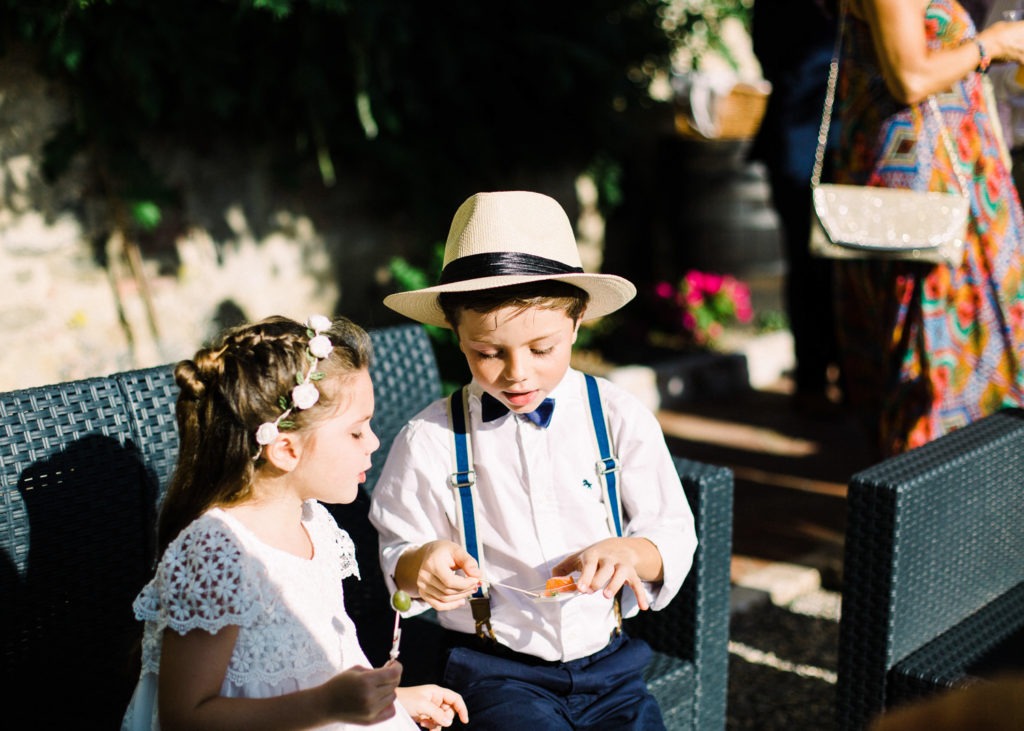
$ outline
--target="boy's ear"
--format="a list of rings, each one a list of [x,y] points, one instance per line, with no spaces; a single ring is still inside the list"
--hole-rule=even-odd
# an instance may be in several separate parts
[[[572,344],[575,344],[577,340],[581,325],[581,320],[577,319],[575,322],[572,338]]]
[[[301,448],[295,432],[281,432],[272,443],[264,447],[266,459],[269,463],[278,469],[287,472],[293,471],[298,463]]]

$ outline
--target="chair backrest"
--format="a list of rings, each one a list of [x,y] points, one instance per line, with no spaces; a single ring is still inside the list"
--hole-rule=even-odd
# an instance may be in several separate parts
[[[423,326],[410,324],[369,330],[374,352],[371,373],[375,394],[375,411],[371,426],[381,442],[363,488],[367,493],[371,491],[392,442],[400,428],[413,416],[441,395],[441,384],[432,344]],[[146,463],[158,477],[161,497],[170,480],[177,460],[179,442],[176,428],[175,411],[178,389],[174,380],[173,365],[163,365],[150,368],[119,373],[112,376],[119,384],[125,402],[131,414],[133,437],[145,458]]]
[[[120,373],[114,375],[131,418],[132,436],[142,455],[148,468],[154,473],[159,487],[159,499],[163,496],[172,476],[178,456],[179,440],[176,424],[176,403],[179,390],[174,378],[174,364],[169,364],[150,368]]]
[[[375,412],[370,426],[381,441],[380,446],[373,458],[373,466],[363,487],[366,492],[371,492],[392,443],[399,430],[416,414],[442,395],[441,382],[434,350],[426,331],[422,325],[401,325],[370,330],[374,353],[371,375],[375,392]]]
[[[899,661],[1024,581],[1024,409],[1006,409],[951,433],[924,446],[885,461],[853,476],[849,485],[837,695],[840,726],[859,730],[885,705],[887,672]]]
[[[59,702],[5,704],[5,722],[12,727],[117,727],[137,672],[134,661],[139,629],[130,605],[151,571],[156,481],[140,453],[119,385],[113,378],[97,378],[0,394],[0,557],[4,562],[0,587],[0,672],[11,699],[37,698],[44,688],[58,689]]]

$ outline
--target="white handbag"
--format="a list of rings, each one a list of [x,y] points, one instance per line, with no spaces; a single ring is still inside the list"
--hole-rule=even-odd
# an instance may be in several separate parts
[[[813,256],[838,259],[906,260],[959,266],[963,259],[970,209],[967,182],[935,97],[928,97],[928,111],[935,116],[948,156],[955,169],[960,192],[937,192],[867,186],[821,183],[825,147],[833,108],[838,67],[838,58],[845,16],[843,11],[830,68],[827,89],[811,181],[813,207],[809,245]]]

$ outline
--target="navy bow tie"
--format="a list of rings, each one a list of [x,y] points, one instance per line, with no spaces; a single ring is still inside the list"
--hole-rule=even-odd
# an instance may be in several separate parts
[[[499,418],[509,412],[508,407],[485,391],[481,397],[483,422],[488,422]],[[555,403],[553,398],[548,397],[543,400],[534,411],[523,414],[540,428],[547,428],[552,416]]]

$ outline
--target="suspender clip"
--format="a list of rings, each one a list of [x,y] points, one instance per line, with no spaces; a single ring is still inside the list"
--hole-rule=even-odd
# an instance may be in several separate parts
[[[449,475],[447,482],[450,488],[463,488],[475,486],[476,481],[476,474],[474,470],[469,470],[465,471],[457,471]]]
[[[610,473],[618,472],[622,469],[616,456],[603,457],[595,464],[598,475],[604,475]]]

